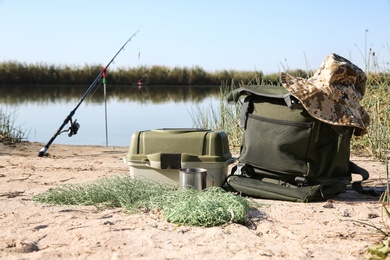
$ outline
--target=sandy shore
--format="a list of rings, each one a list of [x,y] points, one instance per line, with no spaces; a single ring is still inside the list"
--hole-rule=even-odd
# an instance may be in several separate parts
[[[128,174],[128,169],[121,159],[127,152],[127,147],[107,147],[52,145],[48,152],[50,156],[40,157],[36,156],[43,144],[34,143],[10,144],[0,144],[0,259],[7,259],[213,259],[351,259],[367,259],[366,247],[381,240],[381,234],[368,225],[383,227],[382,208],[377,199],[348,190],[331,201],[307,204],[265,200],[257,200],[262,206],[251,212],[252,225],[227,224],[222,226],[208,228],[179,226],[168,222],[151,213],[125,214],[120,208],[100,210],[91,206],[54,206],[36,203],[31,200],[32,196],[63,184],[83,183],[113,175]],[[386,170],[383,164],[371,158],[353,157],[353,161],[370,171],[370,179],[364,183],[365,186],[384,187],[386,180]]]

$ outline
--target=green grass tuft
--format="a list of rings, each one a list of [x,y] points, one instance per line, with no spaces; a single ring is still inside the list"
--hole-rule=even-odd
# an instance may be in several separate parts
[[[169,186],[163,185],[156,182],[124,176],[125,177],[115,176],[114,177],[102,179],[88,184],[79,184],[67,185],[49,190],[38,195],[34,196],[33,200],[38,202],[63,205],[93,205],[99,207],[121,207],[130,212],[136,211],[140,208],[151,209],[150,198],[156,196],[161,196],[165,193],[174,190],[174,188]]]
[[[222,188],[216,187],[211,187],[200,192],[191,188],[186,188],[180,189],[174,192],[168,193],[162,196],[152,198],[152,203],[163,210],[163,215],[168,221],[179,224],[197,226],[215,226],[230,222],[241,222],[245,219],[250,206],[249,202],[242,197],[225,192]]]

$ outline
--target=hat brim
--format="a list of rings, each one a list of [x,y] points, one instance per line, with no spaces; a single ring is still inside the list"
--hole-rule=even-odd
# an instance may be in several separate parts
[[[362,98],[356,90],[354,84],[344,85],[330,85],[317,78],[302,79],[298,77],[296,78],[282,72],[281,77],[282,85],[295,97],[301,102],[303,106],[311,116],[319,120],[332,125],[343,126],[347,126],[359,128],[361,130],[355,131],[355,135],[364,135],[370,122],[370,117],[363,107],[359,103],[360,99]]]

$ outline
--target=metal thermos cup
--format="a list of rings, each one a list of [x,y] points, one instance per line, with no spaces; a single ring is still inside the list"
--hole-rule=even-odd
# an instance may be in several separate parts
[[[198,190],[202,190],[206,188],[206,184],[207,170],[203,168],[181,168],[183,169],[179,169],[180,179],[180,187],[192,186],[194,189]]]

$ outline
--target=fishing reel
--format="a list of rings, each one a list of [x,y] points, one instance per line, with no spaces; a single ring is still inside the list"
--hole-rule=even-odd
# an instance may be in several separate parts
[[[80,127],[80,125],[77,121],[77,118],[73,123],[71,118],[70,121],[71,124],[67,131],[68,132],[68,136],[71,137],[72,135],[76,135]]]
[[[70,137],[77,134],[78,131],[80,127],[80,125],[77,121],[77,119],[74,121],[73,122],[71,117],[70,119],[70,128],[69,126],[68,130],[64,130],[60,132],[60,134],[66,132],[67,132],[69,137]]]

